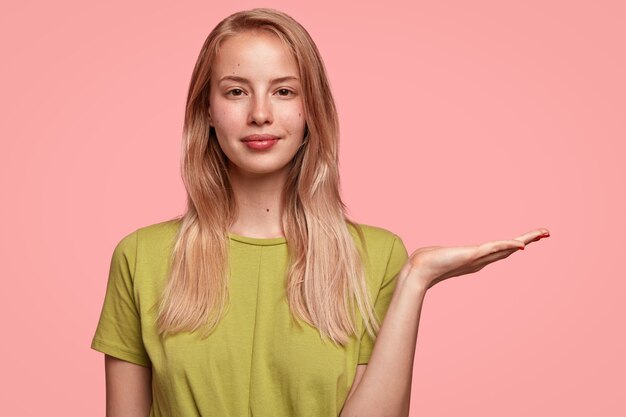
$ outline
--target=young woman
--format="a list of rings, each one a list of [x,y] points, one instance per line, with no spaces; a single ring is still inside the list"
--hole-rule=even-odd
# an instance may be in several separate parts
[[[306,30],[286,14],[272,9],[259,8],[233,14],[219,23],[206,39],[193,72],[186,107],[181,173],[188,195],[187,211],[180,217],[139,228],[120,240],[113,253],[103,308],[91,347],[105,354],[107,416],[316,416],[408,416],[412,369],[421,306],[426,290],[443,279],[474,272],[548,234],[541,228],[513,239],[457,248],[428,247],[417,250],[409,257],[402,240],[391,231],[349,220],[339,193],[338,156],[339,127],[336,109],[321,56]]]

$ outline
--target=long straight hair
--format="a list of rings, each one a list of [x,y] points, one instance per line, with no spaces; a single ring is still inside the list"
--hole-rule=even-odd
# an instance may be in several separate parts
[[[214,128],[208,122],[211,70],[221,43],[228,38],[247,31],[264,31],[275,35],[286,45],[297,61],[303,93],[304,109],[307,121],[303,143],[290,163],[288,178],[283,191],[282,225],[289,253],[286,290],[291,315],[318,329],[320,334],[343,346],[349,342],[350,336],[358,334],[354,314],[355,301],[369,335],[373,337],[379,332],[380,324],[367,291],[365,262],[368,258],[364,235],[358,224],[349,219],[339,191],[340,185],[338,166],[339,125],[336,108],[322,59],[314,42],[304,27],[285,13],[270,8],[256,8],[235,13],[222,20],[207,37],[201,50],[191,77],[186,106],[181,157],[181,174],[187,193],[187,210],[181,217],[170,260],[170,274],[158,304],[157,326],[162,336],[183,331],[195,331],[203,326],[202,337],[207,337],[226,313],[229,300],[229,243],[228,232],[237,215],[237,208],[230,182],[227,158],[219,146]],[[357,245],[349,230],[350,226],[356,231],[362,245]]]

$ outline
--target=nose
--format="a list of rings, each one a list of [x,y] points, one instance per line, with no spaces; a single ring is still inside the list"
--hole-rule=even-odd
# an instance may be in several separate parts
[[[268,122],[271,124],[273,120],[273,118],[270,100],[267,96],[257,96],[252,103],[252,107],[249,113],[249,122],[257,124],[262,125]]]

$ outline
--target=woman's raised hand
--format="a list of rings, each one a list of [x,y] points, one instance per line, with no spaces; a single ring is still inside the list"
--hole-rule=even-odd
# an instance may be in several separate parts
[[[411,254],[401,273],[401,279],[416,279],[420,287],[428,289],[437,283],[449,278],[476,272],[491,263],[505,258],[518,250],[523,249],[528,244],[550,236],[549,232],[545,227],[527,232],[510,240],[497,240],[475,245],[452,247],[431,246],[418,249]]]

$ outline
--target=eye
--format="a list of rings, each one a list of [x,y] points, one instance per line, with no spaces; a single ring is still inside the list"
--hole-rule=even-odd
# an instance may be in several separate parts
[[[294,94],[295,94],[295,93],[288,89],[284,88],[277,90],[280,92],[287,92],[287,94],[283,95],[288,97],[289,93]]]
[[[240,94],[230,94],[236,91],[241,92],[243,92],[244,91],[238,88],[235,88],[231,90],[226,93],[228,95],[232,95],[239,98]]]

